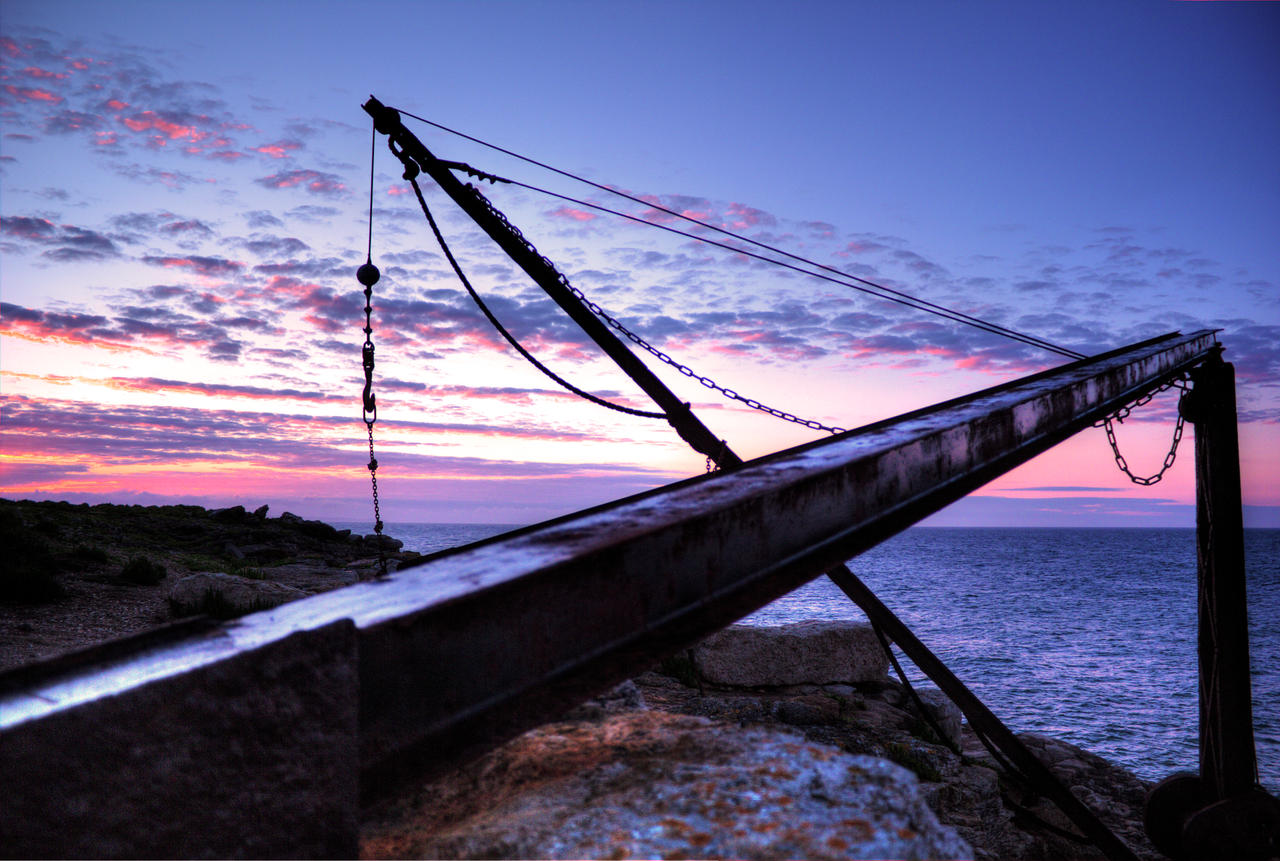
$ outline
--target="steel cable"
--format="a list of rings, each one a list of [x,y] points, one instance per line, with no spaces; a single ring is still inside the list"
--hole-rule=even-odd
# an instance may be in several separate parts
[[[699,235],[650,221],[643,218],[518,181],[508,179],[504,181],[528,190],[670,232],[849,288],[1013,340],[1076,360],[1085,358],[1085,354],[1056,345],[1046,340],[920,298],[784,250],[777,247],[745,236],[603,184],[598,183],[453,129],[407,111],[397,109],[403,115],[527,163],[734,239],[823,271],[815,272]]]

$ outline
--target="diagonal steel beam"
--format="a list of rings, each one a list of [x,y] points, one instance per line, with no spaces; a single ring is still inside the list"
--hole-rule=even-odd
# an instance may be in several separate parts
[[[411,750],[462,748],[519,732],[603,686],[622,680],[658,658],[747,614],[970,492],[1201,360],[1215,343],[1211,332],[1150,342],[748,463],[732,471],[701,477],[510,535],[403,572],[400,582],[367,588],[381,609],[360,609],[363,760],[368,774],[412,761]],[[407,665],[404,655],[431,656],[431,660]]]
[[[653,664],[659,658],[713,632],[925,517],[1203,360],[1215,343],[1211,331],[1160,338],[746,463],[733,470],[693,479],[436,556],[387,578],[316,596],[222,626],[41,678],[29,678],[16,689],[0,692],[0,767],[9,750],[3,737],[106,699],[126,703],[157,683],[209,669],[302,632],[315,632],[347,619],[354,621],[359,685],[359,763],[366,796],[426,766],[448,763],[553,717],[566,707]]]

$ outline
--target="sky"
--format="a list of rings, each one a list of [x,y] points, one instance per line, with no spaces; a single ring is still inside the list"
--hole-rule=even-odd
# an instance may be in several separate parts
[[[3,0],[0,28],[0,496],[98,503],[245,505],[345,522],[372,521],[366,427],[361,421],[363,294],[353,275],[369,247],[383,275],[372,296],[381,516],[388,522],[532,523],[704,472],[705,463],[662,422],[608,411],[561,390],[506,346],[457,283],[382,137],[375,141],[371,235],[369,97],[643,200],[634,204],[411,118],[406,124],[439,157],[671,225],[655,204],[941,305],[1092,355],[1174,330],[1216,329],[1237,374],[1246,524],[1280,527],[1280,98],[1280,4],[1265,2],[693,2],[194,2]],[[484,193],[590,299],[673,359],[745,396],[804,418],[848,429],[1060,365],[1063,357],[521,187],[484,184]],[[934,516],[934,525],[1194,526],[1194,469],[1189,443],[1160,484],[1140,488],[1118,471],[1102,429],[1089,429]],[[542,362],[579,387],[631,407],[649,407],[641,393],[427,180],[423,191],[463,269],[496,314]],[[651,359],[648,364],[741,456],[757,457],[825,435],[742,407]],[[1117,428],[1123,455],[1139,475],[1157,471],[1173,438],[1177,392],[1165,392]]]

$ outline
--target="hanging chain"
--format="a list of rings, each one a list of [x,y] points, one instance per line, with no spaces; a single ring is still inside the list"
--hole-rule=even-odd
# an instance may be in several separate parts
[[[374,442],[374,426],[377,420],[376,396],[373,391],[372,377],[374,366],[374,347],[371,337],[371,303],[372,285],[367,285],[365,291],[366,303],[365,307],[366,323],[364,330],[366,337],[363,347],[363,365],[365,377],[365,383],[363,395],[363,420],[367,427],[369,454],[368,468],[371,480],[372,496],[375,518],[374,529],[378,544],[380,573],[385,576],[387,572],[384,545],[382,539],[384,525],[381,518],[377,474],[378,463],[375,455]]]
[[[1118,468],[1128,476],[1133,483],[1144,486],[1149,486],[1158,483],[1175,462],[1177,451],[1183,434],[1185,421],[1180,410],[1177,418],[1170,448],[1159,471],[1148,477],[1137,476],[1130,469],[1125,459],[1120,452],[1113,423],[1122,423],[1131,414],[1132,410],[1148,403],[1157,395],[1172,388],[1178,388],[1185,394],[1190,388],[1184,375],[1172,380],[1093,425],[1104,428]]]
[[[650,344],[640,336],[630,330],[569,282],[566,276],[558,270],[550,260],[542,255],[489,199],[469,183],[468,188],[473,192],[478,200],[531,253],[540,257],[555,274],[559,283],[576,297],[592,312],[639,347],[682,374],[721,394],[725,397],[739,402],[752,409],[766,413],[774,417],[812,429],[825,431],[832,434],[843,433],[846,429],[827,425],[814,420],[804,419],[790,413],[763,404],[757,400],[741,395],[684,365]]]
[[[378,550],[379,571],[381,576],[387,576],[387,563],[376,471],[378,467],[374,446],[374,426],[377,420],[376,396],[373,391],[373,372],[375,364],[375,349],[372,339],[372,291],[380,276],[380,272],[371,259],[374,181],[374,159],[376,152],[376,132],[375,128],[371,148],[369,214],[369,234],[366,263],[359,267],[356,274],[357,279],[364,287],[365,304],[364,311],[366,319],[363,330],[365,337],[362,349],[362,358],[365,383],[362,396],[363,406],[362,418],[367,428],[369,453],[368,469],[370,474],[375,518],[374,529]]]

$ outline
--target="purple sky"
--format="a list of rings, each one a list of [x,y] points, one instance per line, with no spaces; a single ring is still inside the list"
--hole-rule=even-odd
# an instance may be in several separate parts
[[[1280,269],[1275,252],[1280,206],[1280,3],[362,3],[6,2],[0,23],[0,495],[19,498],[260,505],[336,520],[371,519],[360,404],[363,298],[352,274],[366,253],[370,129],[361,105],[368,96],[860,277],[1092,354],[1173,330],[1217,328],[1238,376],[1247,522],[1280,526]],[[682,478],[704,467],[663,422],[625,417],[573,399],[513,354],[473,306],[440,255],[396,163],[378,141],[373,254],[384,275],[375,295],[380,479],[385,519],[528,523]],[[1062,357],[524,190],[485,185],[486,194],[591,298],[674,358],[752,398],[825,424],[853,427],[1060,364]],[[1101,430],[1090,430],[957,504],[934,521],[959,525],[1193,525],[1190,446],[1160,486],[1139,489],[1117,472]],[[527,347],[575,385],[637,408],[645,400],[434,187],[426,195],[475,286]],[[821,435],[744,410],[664,368],[658,371],[740,454],[755,456]],[[439,156],[641,215],[656,213],[414,122],[410,126]],[[1166,394],[1119,429],[1126,456],[1138,472],[1155,472],[1168,448],[1175,399]]]

